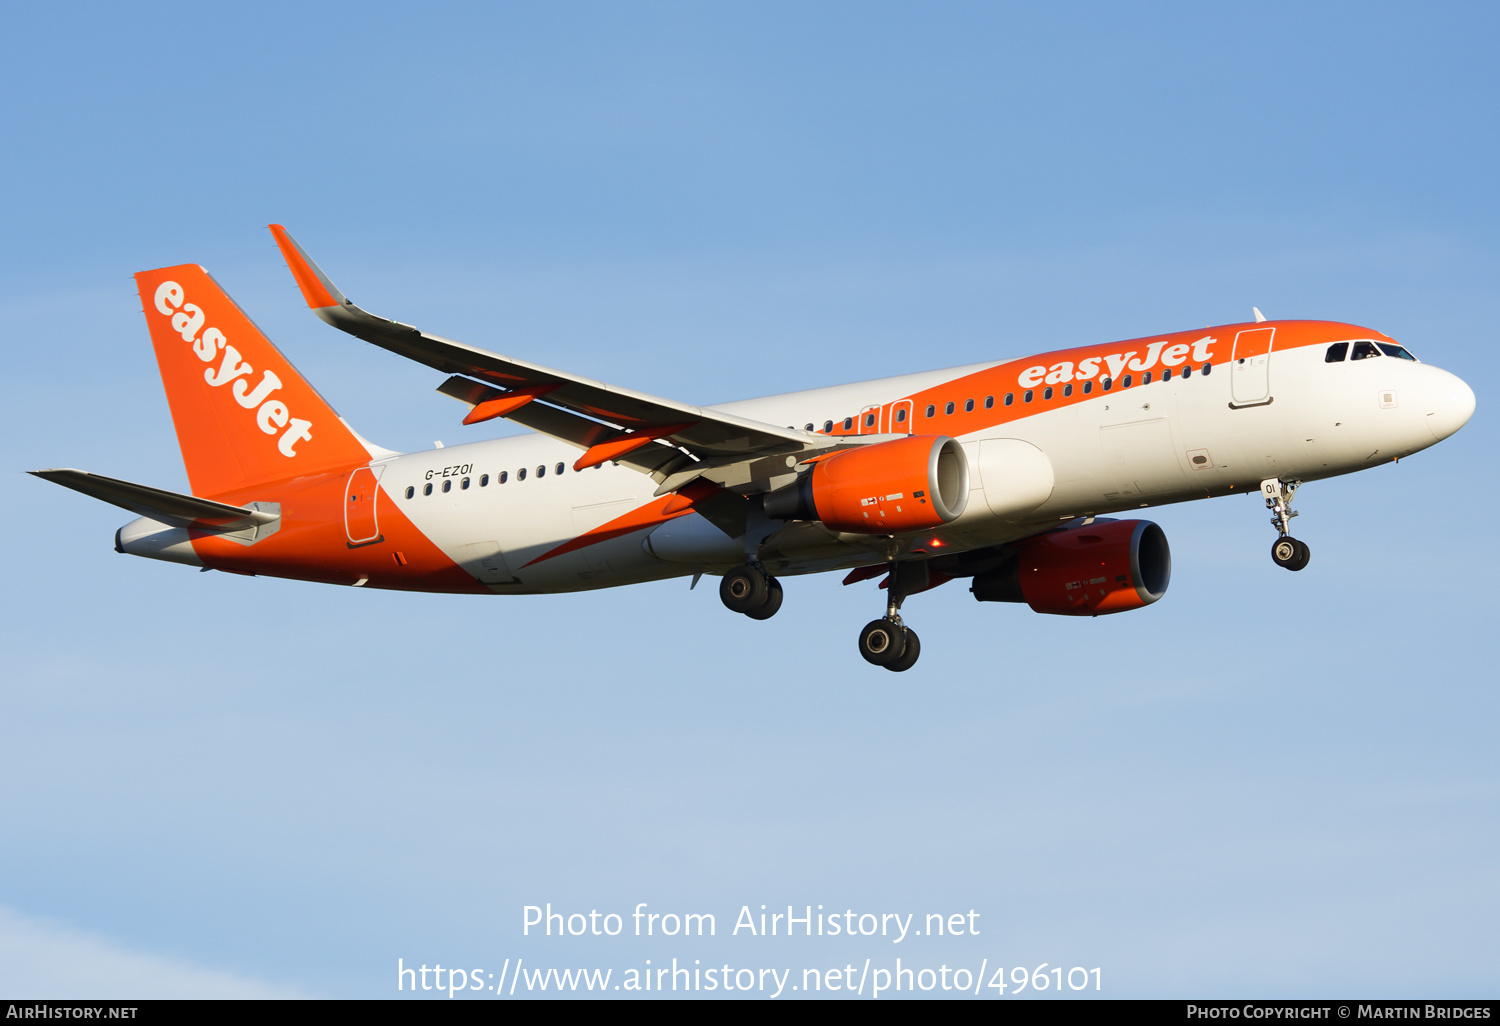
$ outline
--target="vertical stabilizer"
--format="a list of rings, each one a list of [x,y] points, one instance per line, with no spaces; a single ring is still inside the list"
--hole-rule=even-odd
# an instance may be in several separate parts
[[[368,462],[370,454],[323,399],[202,267],[193,263],[138,273],[135,277],[192,490],[196,496],[212,497],[240,488]]]

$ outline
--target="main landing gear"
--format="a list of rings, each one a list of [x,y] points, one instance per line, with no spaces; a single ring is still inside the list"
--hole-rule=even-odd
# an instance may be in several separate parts
[[[1267,506],[1272,512],[1271,522],[1278,532],[1279,537],[1273,544],[1271,552],[1273,561],[1279,566],[1292,571],[1299,571],[1307,566],[1310,559],[1310,548],[1303,542],[1291,537],[1289,529],[1289,520],[1299,514],[1291,509],[1293,498],[1301,481],[1272,478],[1261,482],[1261,490]]]
[[[899,609],[907,596],[930,587],[926,563],[891,563],[889,572],[886,616],[866,625],[859,635],[859,654],[870,663],[898,673],[910,669],[919,658],[921,647],[917,633],[902,623]],[[730,610],[758,620],[770,619],[782,605],[783,593],[780,583],[756,563],[747,563],[731,570],[722,577],[719,590],[722,603]]]
[[[775,615],[783,602],[783,590],[778,580],[768,575],[758,565],[744,564],[726,573],[721,580],[720,589],[721,600],[728,609],[757,620],[765,620]]]
[[[915,631],[903,625],[899,610],[907,595],[924,587],[927,571],[926,564],[892,563],[887,585],[888,595],[886,617],[869,622],[860,632],[858,644],[861,656],[868,662],[895,672],[901,672],[911,668],[920,656],[920,641]],[[918,586],[916,577],[922,578],[922,585]]]

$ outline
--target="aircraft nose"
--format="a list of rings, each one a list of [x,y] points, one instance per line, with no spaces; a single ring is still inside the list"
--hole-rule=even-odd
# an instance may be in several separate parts
[[[1448,372],[1443,372],[1443,380],[1434,391],[1432,407],[1425,419],[1435,440],[1441,441],[1454,433],[1466,424],[1474,412],[1476,403],[1474,392],[1462,379]]]

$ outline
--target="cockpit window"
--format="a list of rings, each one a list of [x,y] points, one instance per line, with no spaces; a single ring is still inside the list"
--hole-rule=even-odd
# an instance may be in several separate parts
[[[1373,342],[1362,340],[1354,343],[1352,355],[1350,359],[1356,361],[1371,358],[1379,357],[1381,354]]]
[[[1330,363],[1341,362],[1346,359],[1349,347],[1349,342],[1340,342],[1334,344],[1329,347],[1325,356],[1325,362]]]
[[[1411,361],[1416,362],[1416,358],[1403,347],[1397,344],[1389,343],[1377,343],[1378,347],[1385,355]]]

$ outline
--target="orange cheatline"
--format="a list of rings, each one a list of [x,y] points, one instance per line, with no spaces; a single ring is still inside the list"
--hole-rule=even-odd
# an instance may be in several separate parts
[[[534,399],[549,393],[560,387],[560,383],[529,386],[512,390],[496,398],[477,403],[462,422],[465,426],[505,416],[519,409]]]
[[[669,436],[693,426],[697,422],[690,422],[647,429],[624,435],[595,445],[588,449],[573,465],[574,470],[582,470],[622,456],[642,447],[657,439]]]

